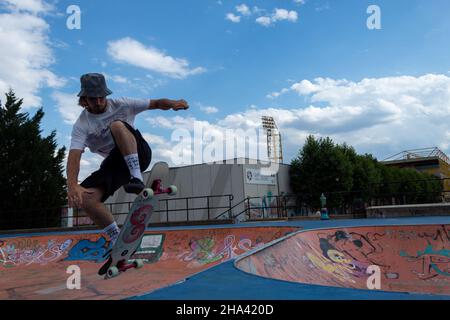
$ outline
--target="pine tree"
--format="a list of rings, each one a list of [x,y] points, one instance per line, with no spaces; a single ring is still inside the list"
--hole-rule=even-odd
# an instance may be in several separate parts
[[[0,222],[0,229],[20,229],[54,227],[59,225],[61,216],[61,209],[66,203],[66,183],[63,173],[63,163],[65,155],[65,146],[57,150],[56,131],[52,131],[48,137],[41,137],[40,123],[44,115],[42,107],[38,109],[34,116],[30,118],[29,114],[20,112],[23,99],[18,100],[11,89],[6,95],[6,102],[4,106],[0,103]]]

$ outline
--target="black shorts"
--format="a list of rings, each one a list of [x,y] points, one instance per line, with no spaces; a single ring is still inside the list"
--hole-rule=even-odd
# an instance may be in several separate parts
[[[122,154],[117,145],[112,149],[110,153],[102,162],[99,169],[86,178],[80,185],[85,188],[92,188],[101,187],[105,190],[101,200],[103,203],[109,197],[114,194],[117,189],[129,182],[130,178],[131,178],[129,169]],[[152,156],[152,151],[148,144],[144,139],[139,131],[135,129],[125,122],[123,122],[125,125],[135,137],[137,144],[139,162],[141,171],[146,170],[150,164]]]

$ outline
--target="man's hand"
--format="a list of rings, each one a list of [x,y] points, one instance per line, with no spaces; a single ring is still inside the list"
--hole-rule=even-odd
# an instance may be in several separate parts
[[[184,100],[183,99],[181,100],[177,100],[173,101],[172,108],[172,109],[176,111],[181,110],[187,110],[189,107],[188,103]]]
[[[169,110],[171,109],[176,111],[181,110],[187,110],[189,107],[188,103],[184,100],[175,100],[163,99],[160,99],[156,100],[151,100],[149,107],[149,110],[159,109],[160,110]]]
[[[69,207],[74,208],[81,208],[83,203],[83,193],[92,193],[78,184],[72,186],[68,186],[68,197]]]

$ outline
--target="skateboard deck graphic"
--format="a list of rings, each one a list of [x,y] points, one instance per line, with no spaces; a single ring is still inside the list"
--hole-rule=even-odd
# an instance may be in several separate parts
[[[158,162],[153,167],[147,182],[151,187],[143,190],[134,201],[124,222],[117,240],[110,253],[108,260],[99,271],[100,275],[105,275],[105,279],[114,277],[131,268],[139,268],[143,266],[143,261],[139,259],[130,259],[141,243],[145,230],[158,203],[157,195],[166,193],[170,195],[176,194],[177,190],[175,186],[171,186],[167,188],[163,188],[163,183],[167,178],[169,170],[167,163],[163,162]]]

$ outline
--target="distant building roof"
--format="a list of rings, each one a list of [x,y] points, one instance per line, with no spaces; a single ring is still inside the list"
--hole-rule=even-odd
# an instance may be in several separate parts
[[[396,162],[408,160],[410,161],[417,160],[424,160],[432,158],[437,158],[441,160],[450,165],[450,158],[443,152],[437,147],[430,148],[416,149],[411,150],[403,151],[383,160],[382,162]]]

